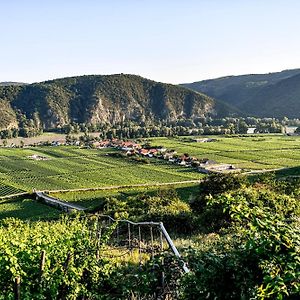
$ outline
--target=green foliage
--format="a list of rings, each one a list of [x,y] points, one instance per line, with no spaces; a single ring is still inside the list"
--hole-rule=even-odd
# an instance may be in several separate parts
[[[117,224],[113,225],[99,237],[97,218],[76,218],[72,219],[64,218],[56,222],[44,222],[26,223],[16,219],[6,219],[0,222],[0,284],[1,292],[0,299],[14,299],[13,284],[15,278],[21,276],[21,299],[81,299],[85,298],[92,299],[127,299],[133,295],[143,298],[151,299],[152,295],[159,291],[161,281],[162,263],[166,269],[166,279],[171,285],[176,283],[181,274],[180,264],[173,258],[166,255],[158,256],[153,260],[147,262],[139,267],[134,261],[121,261],[119,257],[102,256],[101,254],[113,249],[106,244]],[[41,269],[41,251],[45,251],[45,264]],[[96,256],[98,250],[100,254],[100,258]],[[173,269],[171,273],[167,270]]]
[[[208,210],[211,215],[216,214],[223,229],[221,237],[218,242],[209,249],[192,251],[189,254],[189,260],[192,268],[195,272],[188,276],[184,284],[184,295],[189,299],[247,299],[251,298],[266,299],[296,299],[300,292],[300,244],[299,240],[300,228],[299,220],[300,212],[300,205],[299,200],[280,191],[281,182],[277,185],[268,178],[267,183],[260,182],[251,186],[243,186],[239,189],[231,190],[219,194],[206,197],[207,202],[202,214],[206,214]],[[228,227],[225,231],[224,226]]]
[[[130,219],[136,221],[146,221],[146,220],[159,222],[163,222],[168,229],[180,232],[190,232],[193,227],[193,217],[190,208],[188,204],[180,200],[174,190],[161,190],[155,195],[143,194],[145,195],[130,196],[125,199],[119,199],[114,197],[110,198],[107,198],[103,206],[103,212],[106,214],[115,216],[117,218]]]
[[[57,218],[61,212],[54,208],[47,206],[32,199],[25,198],[21,198],[1,200],[0,205],[0,219],[8,218],[12,217],[17,218],[23,220],[31,220],[50,219]]]
[[[192,209],[198,216],[198,226],[205,228],[206,231],[215,231],[227,225],[226,224],[229,220],[228,216],[224,214],[223,209],[218,203],[215,205],[209,202],[211,198],[215,196],[223,193],[228,191],[232,191],[238,189],[247,184],[246,176],[216,173],[208,176],[200,183],[200,192],[190,203]]]

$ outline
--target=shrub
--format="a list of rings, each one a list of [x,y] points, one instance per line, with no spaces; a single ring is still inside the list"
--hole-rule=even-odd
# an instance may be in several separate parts
[[[298,299],[300,292],[300,224],[299,220],[300,212],[300,204],[298,200],[288,195],[278,193],[264,185],[253,185],[255,186],[240,189],[213,196],[206,197],[206,203],[201,216],[209,213],[211,217],[216,213],[220,225],[227,227],[219,243],[210,249],[191,251],[188,256],[189,264],[194,272],[185,278],[183,282],[183,295],[187,299]],[[216,220],[216,216],[210,220],[212,227]],[[206,222],[210,222],[207,217]]]
[[[179,199],[177,194],[171,190],[166,190],[164,191],[160,191],[155,195],[147,195],[147,194],[129,197],[125,199],[111,198],[107,198],[104,207],[104,213],[118,217],[125,217],[135,221],[150,221],[163,222],[167,228],[180,232],[190,232],[193,228],[193,217],[189,205]]]

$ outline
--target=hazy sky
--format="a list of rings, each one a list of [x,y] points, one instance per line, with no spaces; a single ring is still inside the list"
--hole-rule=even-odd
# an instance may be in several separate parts
[[[124,73],[137,74],[158,81],[174,83],[181,83],[233,74],[262,73],[300,67],[300,1],[294,0],[153,0],[0,0],[1,17],[0,22],[1,33],[0,52],[0,81],[15,81],[32,82],[75,75]]]

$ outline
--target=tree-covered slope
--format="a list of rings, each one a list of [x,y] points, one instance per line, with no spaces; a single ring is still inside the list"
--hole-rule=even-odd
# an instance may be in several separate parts
[[[300,73],[290,78],[280,81],[275,84],[266,87],[257,92],[255,96],[246,102],[243,106],[243,110],[250,114],[262,117],[282,117],[286,116],[290,118],[300,118]]]
[[[188,88],[204,93],[216,99],[221,100],[228,104],[232,105],[247,115],[266,116],[271,116],[280,117],[284,115],[291,117],[300,117],[296,114],[300,107],[300,101],[297,100],[300,95],[298,91],[297,75],[300,74],[300,69],[296,69],[292,70],[286,70],[281,72],[265,74],[259,74],[236,76],[231,76],[208,80],[201,81],[182,85]],[[280,92],[280,96],[278,96],[277,92]]]
[[[180,118],[194,118],[212,115],[227,115],[231,110],[226,104],[220,103],[205,95],[182,87],[153,81],[138,76],[121,74],[103,76],[97,75],[73,77],[20,86],[8,86],[0,87],[0,100],[8,103],[7,111],[19,110],[29,118],[39,118],[45,129],[54,128],[71,122],[86,123],[120,122],[125,119],[139,121],[150,120],[176,120]]]

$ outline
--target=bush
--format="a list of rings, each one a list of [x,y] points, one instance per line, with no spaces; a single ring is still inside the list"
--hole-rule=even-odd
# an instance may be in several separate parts
[[[171,190],[163,190],[165,191],[160,191],[155,195],[146,195],[148,194],[128,197],[126,199],[110,198],[106,199],[103,209],[105,214],[113,215],[118,218],[128,218],[135,221],[147,221],[163,222],[167,228],[180,232],[190,232],[193,228],[193,218],[191,210],[188,204],[180,200],[175,192]]]
[[[209,249],[192,251],[188,254],[189,264],[194,272],[185,278],[183,284],[183,294],[186,299],[285,299],[298,299],[300,294],[300,223],[299,219],[300,213],[300,202],[289,195],[279,193],[265,185],[255,185],[251,187],[246,187],[214,196],[206,196],[206,204],[200,217],[204,215],[216,216],[210,220],[210,227],[218,220],[220,227],[227,227],[218,243]],[[209,217],[204,221],[209,222]]]
[[[210,195],[212,196],[220,194],[225,192],[234,190],[238,189],[242,186],[248,184],[246,177],[239,175],[234,175],[218,173],[214,173],[206,177],[200,184],[200,188],[198,197],[197,197],[190,203],[193,210],[198,213],[201,213],[206,205],[206,197]]]

